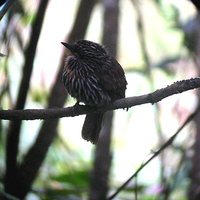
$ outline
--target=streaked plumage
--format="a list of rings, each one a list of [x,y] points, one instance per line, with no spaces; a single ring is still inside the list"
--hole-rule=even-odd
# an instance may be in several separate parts
[[[125,97],[125,92],[127,83],[125,77],[124,72],[120,64],[111,56],[110,56],[102,46],[96,43],[90,41],[84,40],[80,40],[73,44],[62,43],[69,51],[69,55],[67,56],[64,68],[62,77],[64,85],[68,92],[72,97],[76,98],[78,102],[82,102],[87,105],[94,106],[100,106],[108,104],[113,101]],[[82,137],[87,140],[93,143],[97,143],[103,117],[103,113],[98,113],[96,114],[91,114],[87,115],[83,126],[82,133]]]

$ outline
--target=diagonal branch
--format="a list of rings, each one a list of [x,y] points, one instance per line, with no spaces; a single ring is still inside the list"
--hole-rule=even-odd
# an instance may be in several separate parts
[[[0,110],[0,119],[9,120],[26,120],[47,119],[52,119],[66,117],[72,117],[85,114],[97,112],[105,112],[109,110],[113,110],[123,108],[129,108],[138,105],[149,103],[153,104],[158,102],[165,98],[175,94],[181,93],[192,89],[199,88],[200,86],[200,78],[199,77],[178,81],[164,88],[159,89],[151,93],[139,96],[130,97],[118,100],[110,104],[103,107],[96,108],[87,106],[79,106],[63,108],[36,109],[16,110]]]
[[[8,1],[4,1],[2,5],[1,4],[2,8],[0,10],[0,20],[1,20],[9,8],[13,5],[16,0],[6,0]],[[4,4],[6,5],[3,5]]]
[[[200,106],[198,106],[196,110],[190,115],[188,117],[183,124],[179,128],[164,144],[156,151],[154,153],[147,161],[143,163],[133,175],[119,187],[116,191],[116,192],[106,199],[107,200],[111,200],[119,194],[130,182],[133,178],[137,178],[137,176],[142,169],[146,166],[156,157],[169,146],[170,146],[181,131],[189,122],[191,122],[198,113],[200,109]]]

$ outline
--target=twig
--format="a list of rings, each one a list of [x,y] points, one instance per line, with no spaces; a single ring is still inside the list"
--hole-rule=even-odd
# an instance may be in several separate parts
[[[188,117],[182,125],[161,147],[156,151],[154,153],[148,160],[141,165],[135,173],[116,190],[117,191],[105,200],[111,200],[119,194],[130,182],[133,178],[137,177],[137,176],[142,169],[156,157],[164,150],[170,145],[171,145],[177,136],[181,131],[190,121],[194,119],[194,117],[198,114],[200,107],[199,105],[196,110],[190,115]]]
[[[0,20],[1,20],[7,11],[13,4],[15,1],[16,0],[9,0],[4,4],[6,5],[3,5],[2,9],[0,11]]]
[[[159,89],[151,93],[139,96],[130,97],[118,100],[110,104],[103,107],[96,108],[87,106],[81,106],[62,108],[37,109],[15,110],[0,110],[0,119],[9,120],[26,120],[47,119],[53,119],[65,117],[72,117],[85,114],[97,112],[105,112],[109,110],[113,110],[123,108],[129,108],[138,105],[149,103],[153,104],[158,102],[165,98],[175,94],[181,93],[192,89],[199,88],[200,86],[200,78],[198,77],[194,78],[178,81],[164,88],[160,89]]]

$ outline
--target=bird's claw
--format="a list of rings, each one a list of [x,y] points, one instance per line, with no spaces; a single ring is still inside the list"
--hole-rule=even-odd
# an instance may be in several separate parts
[[[129,109],[129,107],[125,108],[122,108],[126,111],[130,110]]]
[[[77,101],[74,105],[73,108],[76,109],[80,104],[79,103],[81,102]]]

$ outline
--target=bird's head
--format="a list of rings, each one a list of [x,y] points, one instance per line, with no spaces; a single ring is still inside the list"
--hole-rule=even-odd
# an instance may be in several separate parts
[[[99,58],[103,57],[101,56],[106,56],[107,54],[106,50],[100,45],[94,42],[93,42],[86,40],[80,40],[72,44],[61,42],[71,53],[72,54],[77,57],[81,59]]]

